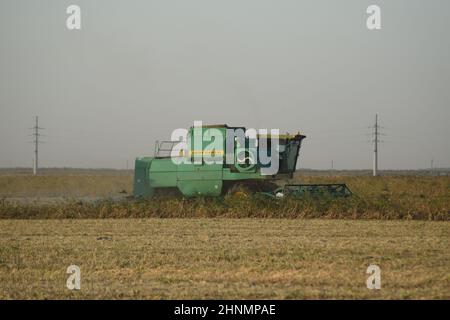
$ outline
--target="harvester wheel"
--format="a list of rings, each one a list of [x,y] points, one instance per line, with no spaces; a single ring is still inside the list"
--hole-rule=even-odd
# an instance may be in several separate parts
[[[155,188],[154,193],[154,197],[163,198],[177,198],[182,197],[182,194],[177,187],[167,187],[165,188]]]
[[[251,193],[250,189],[245,184],[241,183],[235,183],[226,191],[226,195],[229,196],[237,197],[242,198],[247,198]]]

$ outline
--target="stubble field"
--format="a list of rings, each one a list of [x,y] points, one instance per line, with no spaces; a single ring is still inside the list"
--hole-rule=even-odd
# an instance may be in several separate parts
[[[116,219],[82,220],[0,220],[0,298],[55,298],[59,299],[82,298],[97,299],[101,298],[198,299],[210,298],[235,299],[352,299],[393,299],[450,299],[450,222],[398,221],[358,221],[309,219],[305,220],[271,219],[201,219]],[[381,290],[369,290],[366,286],[366,269],[371,263],[381,267]],[[81,268],[81,290],[66,289],[67,267],[74,264]]]

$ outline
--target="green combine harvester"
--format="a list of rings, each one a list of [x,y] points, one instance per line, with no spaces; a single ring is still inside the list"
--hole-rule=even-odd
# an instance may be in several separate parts
[[[230,132],[246,132],[245,127],[230,127],[226,125],[209,125],[198,128],[192,127],[188,130],[184,149],[176,150],[175,145],[179,141],[157,141],[155,147],[155,153],[153,157],[140,157],[135,160],[134,198],[150,198],[154,196],[177,195],[188,197],[209,196],[218,196],[240,192],[251,193],[261,193],[271,197],[281,198],[285,196],[300,197],[306,195],[319,195],[328,194],[334,196],[349,196],[351,193],[345,184],[289,184],[281,187],[273,182],[277,180],[287,180],[293,178],[302,141],[306,136],[299,134],[293,135],[285,134],[281,135],[257,134],[252,137],[245,136],[238,139],[235,135],[228,139]],[[270,164],[260,161],[257,156],[262,145],[266,146],[268,157],[272,156],[271,140],[277,142],[275,158],[277,171],[271,172],[267,170]],[[211,142],[218,137],[223,141],[214,141],[222,148],[210,148]],[[204,140],[211,130],[218,134],[215,138]],[[203,159],[206,155],[214,157],[216,161],[212,163]]]

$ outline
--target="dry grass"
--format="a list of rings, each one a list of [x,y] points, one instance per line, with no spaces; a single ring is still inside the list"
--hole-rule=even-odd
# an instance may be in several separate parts
[[[93,196],[104,197],[117,195],[123,189],[130,195],[132,188],[132,178],[128,176],[40,176],[36,177],[18,176],[0,176],[0,195],[7,199],[13,197],[21,197],[29,201],[36,199],[37,202],[28,203],[21,201],[0,201],[0,218],[32,218],[36,219],[57,218],[113,218],[184,217],[227,217],[242,218],[246,217],[277,218],[320,218],[379,219],[438,220],[450,220],[450,177],[349,177],[301,177],[296,179],[305,183],[346,182],[354,193],[353,197],[346,199],[287,199],[279,201],[256,196],[247,198],[231,197],[208,199],[159,198],[144,202],[126,201],[85,201],[84,196]],[[66,201],[59,203],[46,203],[41,200],[53,197],[66,197]]]
[[[324,199],[276,200],[258,197],[237,197],[186,199],[180,198],[161,198],[143,202],[129,201],[87,201],[86,197],[111,197],[124,190],[131,193],[132,177],[124,175],[0,176],[0,213],[0,298],[201,298],[273,298],[277,299],[314,298],[450,299],[450,177],[301,177],[302,182],[346,182],[356,195],[349,199]],[[372,291],[365,287],[366,269],[369,264],[378,264],[382,270],[382,290]],[[82,291],[69,291],[65,286],[67,277],[66,268],[72,264],[80,265],[82,274]],[[47,199],[67,199],[57,203],[45,203]],[[404,221],[413,219],[446,221]],[[344,218],[340,221],[322,218]],[[393,218],[397,221],[379,221]]]
[[[61,298],[150,298],[154,299],[209,298],[244,299],[248,298],[301,299],[333,299],[337,298],[386,299],[450,299],[450,222],[400,221],[377,221],[254,219],[104,219],[100,220],[0,220],[0,298]],[[379,264],[382,272],[382,290],[367,290],[365,283],[367,278],[366,269],[371,264]],[[67,276],[66,269],[71,263],[81,267],[81,291],[70,291],[65,287]]]
[[[8,198],[11,197],[69,197],[92,196],[108,196],[116,194],[124,190],[131,193],[132,187],[132,176],[128,175],[71,175],[44,175],[40,176],[14,175],[0,175],[0,197]]]

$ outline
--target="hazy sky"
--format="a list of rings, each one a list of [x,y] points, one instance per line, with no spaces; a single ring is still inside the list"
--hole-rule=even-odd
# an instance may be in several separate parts
[[[373,147],[367,142],[376,112],[386,135],[380,147],[380,169],[428,168],[433,157],[435,166],[450,167],[450,1],[312,0],[178,0],[128,1],[98,0],[94,1],[0,0],[0,167],[32,166],[33,145],[28,143],[34,116],[39,115],[46,143],[41,146],[40,161],[42,166],[99,167],[123,168],[137,156],[152,155],[155,139],[169,139],[173,129],[190,127],[194,120],[257,128],[276,128],[293,133],[299,130],[307,136],[301,151],[300,168],[329,168],[332,158],[336,168],[371,168]],[[70,32],[66,27],[66,7],[74,3],[81,7],[82,30]],[[371,3],[381,6],[382,30],[370,31],[366,28],[366,9]]]

